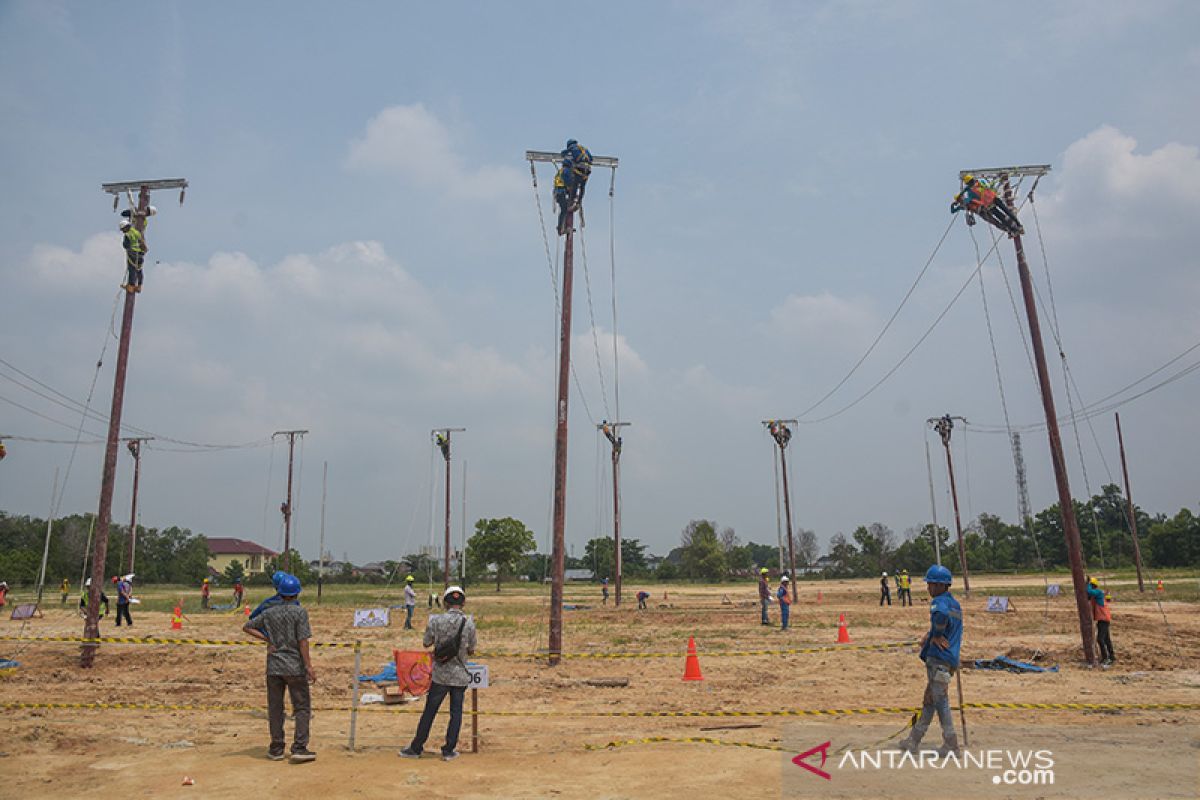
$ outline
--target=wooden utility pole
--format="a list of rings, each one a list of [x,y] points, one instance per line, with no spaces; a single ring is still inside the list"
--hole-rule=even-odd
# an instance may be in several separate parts
[[[567,482],[567,408],[570,395],[571,351],[571,291],[574,279],[575,253],[575,211],[579,210],[572,206],[566,217],[566,240],[563,245],[563,264],[561,309],[562,319],[558,336],[558,398],[555,406],[553,551],[551,555],[549,660],[550,667],[557,666],[562,657],[562,629],[563,573],[566,566]],[[535,162],[557,164],[562,161],[562,154],[537,150],[525,150],[525,157],[532,171]],[[617,168],[617,159],[607,156],[592,156],[592,166]]]
[[[139,491],[141,447],[142,442],[152,441],[154,437],[135,437],[126,439],[127,446],[134,459],[135,468],[132,488],[131,521],[129,539],[129,548],[130,552],[127,571],[131,574],[135,572],[135,555],[137,536],[137,511]]]
[[[325,522],[327,487],[328,461],[323,461],[322,497],[319,542],[317,588],[317,601],[319,605],[321,599],[325,569]]]
[[[795,419],[787,420],[763,420],[762,424],[766,426],[778,446],[780,465],[783,476],[784,509],[786,524],[787,545],[790,583],[793,603],[798,601],[798,590],[796,576],[792,515],[790,505],[790,494],[786,456],[786,449],[792,436],[791,429],[787,426],[798,424]]]
[[[1133,541],[1135,561],[1137,572],[1139,592],[1144,592],[1144,586],[1142,570],[1142,562],[1137,527],[1135,509],[1132,499],[1124,446],[1119,416],[1119,412],[1115,412],[1116,425],[1118,436],[1121,461],[1125,487],[1128,520]]]
[[[933,541],[935,553],[935,563],[940,566],[942,564],[940,546],[940,533],[937,520],[936,503],[932,474],[931,459],[929,449],[928,440],[926,436],[925,441],[925,452],[927,464],[927,468],[933,528]]]
[[[1081,540],[1068,479],[1050,378],[1046,363],[1032,279],[1024,252],[1021,233],[1011,235],[1014,244],[1023,299],[1033,347],[1037,374],[1058,493],[1064,536],[1071,568],[1083,653],[1089,665],[1095,665],[1094,640],[1091,611],[1086,589]],[[1039,178],[1050,171],[1050,165],[995,168],[961,172],[959,177],[972,173],[978,178],[997,180],[1002,184],[1004,200],[1015,215],[1017,210],[1009,178],[1029,176]]]
[[[620,524],[621,516],[619,482],[619,468],[623,445],[623,438],[620,434],[619,428],[630,426],[628,422],[610,422],[605,421],[596,427],[602,431],[611,444],[611,454],[613,481],[613,518],[614,560],[614,588],[615,606],[621,606],[622,588],[622,558]]]
[[[956,419],[966,424],[965,418],[946,415],[939,418],[932,418],[927,421],[940,436],[945,449],[957,534],[957,543],[963,580],[964,593],[969,596],[969,572],[956,489],[956,483],[952,460],[950,444],[951,434]]]
[[[284,549],[284,571],[291,573],[292,568],[291,555],[291,523],[293,511],[293,473],[295,441],[297,437],[302,437],[309,432],[305,430],[276,431],[272,437],[282,435],[288,437],[289,451],[288,476],[285,502],[281,504],[280,508],[284,521],[285,530]]]
[[[445,518],[444,541],[444,589],[450,586],[451,521],[451,432],[465,432],[467,428],[441,428],[430,431],[434,444],[441,450],[445,463]]]
[[[99,637],[99,599],[103,588],[117,461],[117,456],[136,292],[127,289],[125,296],[104,460],[95,538],[93,543],[91,577],[83,638],[92,639]],[[179,188],[181,204],[188,181],[181,179],[122,182],[102,185],[102,191],[114,195],[114,212],[123,193],[132,205],[130,217],[132,225],[144,235],[147,217],[152,213],[149,201],[151,190]],[[82,645],[80,663],[82,668],[90,668],[93,664],[98,644],[89,643]],[[132,198],[134,189],[139,193],[135,204]]]

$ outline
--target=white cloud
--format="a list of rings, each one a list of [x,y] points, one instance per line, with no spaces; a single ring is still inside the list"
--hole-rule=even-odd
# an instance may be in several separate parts
[[[825,348],[836,342],[853,343],[868,341],[879,324],[866,301],[844,299],[826,291],[815,295],[791,294],[770,311],[767,326],[768,332],[775,335],[806,342]]]
[[[123,280],[125,269],[125,258],[121,243],[121,235],[117,232],[95,234],[87,239],[79,251],[55,245],[39,244],[33,248],[30,261],[34,275],[42,281],[56,287],[92,288],[111,280],[115,285]]]
[[[450,129],[421,103],[387,107],[369,121],[362,136],[352,140],[345,163],[349,168],[359,171],[383,171],[401,176],[418,184],[424,189],[439,189],[454,196],[486,200],[500,199],[521,192],[524,180],[516,169],[502,165],[483,165],[473,168],[467,167],[466,160],[451,146],[456,136]]]

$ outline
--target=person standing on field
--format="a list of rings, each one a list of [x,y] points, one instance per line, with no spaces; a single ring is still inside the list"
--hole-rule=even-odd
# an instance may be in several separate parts
[[[908,736],[898,744],[900,750],[916,754],[920,749],[920,743],[936,713],[942,729],[943,744],[937,751],[940,757],[959,750],[958,740],[954,728],[948,690],[949,683],[960,665],[960,650],[963,633],[962,609],[959,603],[949,592],[952,579],[951,572],[945,566],[935,565],[928,569],[925,579],[930,597],[930,628],[922,637],[919,657],[926,663],[927,679],[921,714]]]
[[[277,585],[281,602],[268,608],[255,618],[247,621],[243,627],[244,632],[267,643],[266,679],[269,726],[271,740],[267,758],[278,761],[286,757],[284,694],[289,694],[294,718],[294,733],[290,759],[292,763],[304,763],[314,761],[317,755],[308,749],[311,714],[310,683],[316,682],[316,674],[312,665],[309,645],[312,634],[307,611],[299,604],[298,597],[301,591],[300,581],[292,575],[285,575]]]
[[[70,583],[68,579],[64,578],[61,585],[61,602],[64,606],[67,601],[70,590]]]
[[[417,731],[411,743],[398,753],[403,758],[420,758],[439,708],[446,695],[450,696],[450,718],[441,754],[443,761],[449,761],[458,757],[457,744],[462,721],[463,699],[471,678],[466,666],[466,659],[474,653],[477,644],[475,622],[464,614],[465,592],[460,586],[452,585],[445,590],[442,599],[447,612],[431,616],[428,621],[423,640],[425,647],[434,647],[431,683]]]
[[[779,602],[781,621],[781,630],[785,631],[788,630],[790,613],[791,598],[789,588],[789,579],[786,574],[781,577],[779,586],[776,594]]]
[[[885,600],[888,606],[891,606],[891,598],[887,572],[883,572],[880,582],[881,592],[879,605],[883,607]]]
[[[410,630],[413,628],[412,623],[412,619],[415,608],[417,596],[414,587],[415,577],[411,575],[407,575],[404,590],[404,603],[406,614],[404,628]]]
[[[1116,660],[1110,633],[1111,615],[1111,600],[1099,586],[1098,581],[1093,577],[1089,577],[1086,591],[1088,596],[1093,616],[1096,623],[1096,636],[1101,654],[1102,666],[1106,668],[1112,665]]]
[[[770,604],[771,591],[768,579],[769,570],[763,566],[760,570],[758,586],[758,591],[761,609],[761,625],[770,625],[768,609]]]
[[[210,582],[208,578],[204,578],[202,583],[201,594],[201,606],[204,610],[209,608],[210,592]]]

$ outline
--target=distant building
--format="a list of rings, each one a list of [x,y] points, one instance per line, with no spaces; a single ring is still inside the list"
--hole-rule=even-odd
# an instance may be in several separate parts
[[[223,574],[225,570],[235,560],[240,562],[246,575],[260,574],[265,570],[267,561],[279,555],[274,551],[250,541],[234,538],[208,538],[209,558],[209,570],[217,574]]]
[[[568,581],[591,581],[594,577],[593,571],[589,569],[564,569],[564,579]]]
[[[818,558],[812,565],[797,567],[797,574],[820,574],[828,570],[838,569],[838,563],[837,559],[829,555]]]

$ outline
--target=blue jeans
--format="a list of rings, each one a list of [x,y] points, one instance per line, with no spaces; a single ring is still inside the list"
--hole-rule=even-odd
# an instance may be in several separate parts
[[[412,618],[414,610],[414,605],[407,605],[407,603],[405,607],[406,611],[406,617],[404,625],[404,629],[412,629]]]
[[[790,608],[790,604],[781,603],[780,607],[781,621],[781,630],[787,630],[789,626]]]
[[[760,598],[761,610],[761,624],[766,625],[770,624],[768,612],[769,602],[768,598]]]
[[[928,729],[936,712],[942,729],[943,741],[948,742],[956,739],[948,691],[948,687],[955,670],[948,664],[930,657],[926,660],[927,678],[927,686],[925,690],[921,715],[915,724],[910,736],[912,742],[917,745]]]
[[[429,736],[435,718],[444,698],[449,694],[450,698],[450,720],[448,725],[445,743],[441,751],[443,755],[453,752],[457,746],[462,720],[462,711],[466,687],[448,686],[432,682],[426,698],[426,703],[414,738],[410,746],[411,750],[419,754],[423,751],[424,745]]]

